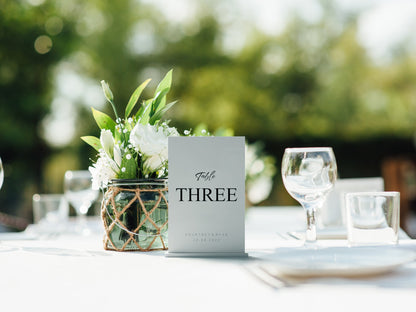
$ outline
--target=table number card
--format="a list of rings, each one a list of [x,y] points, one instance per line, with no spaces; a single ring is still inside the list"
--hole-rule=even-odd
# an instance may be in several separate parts
[[[166,256],[246,256],[245,247],[245,137],[169,137],[169,250]]]

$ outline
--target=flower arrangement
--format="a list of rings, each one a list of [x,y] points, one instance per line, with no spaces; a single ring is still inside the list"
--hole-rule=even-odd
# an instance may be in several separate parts
[[[80,138],[93,147],[98,153],[98,157],[95,163],[88,168],[92,175],[93,188],[97,189],[105,187],[113,179],[128,179],[161,178],[168,177],[168,136],[179,136],[177,129],[169,126],[167,121],[161,121],[162,117],[176,102],[167,103],[166,96],[171,87],[172,77],[172,70],[170,70],[158,85],[152,98],[142,101],[142,105],[134,112],[137,103],[143,91],[151,79],[148,79],[138,86],[131,96],[125,109],[124,117],[120,117],[115,108],[113,94],[107,82],[101,81],[102,88],[106,99],[111,104],[115,117],[114,121],[109,115],[92,108],[93,117],[101,130],[99,138],[92,136],[84,136]]]
[[[275,163],[275,159],[271,156],[264,153],[262,144],[260,141],[250,144],[246,143],[245,158],[246,186],[248,205],[257,204],[267,199],[269,196],[273,186],[273,179],[276,172]]]

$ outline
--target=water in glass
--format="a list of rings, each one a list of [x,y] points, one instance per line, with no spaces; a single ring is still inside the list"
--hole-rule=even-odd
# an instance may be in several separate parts
[[[315,212],[323,203],[327,194],[332,190],[337,176],[337,169],[335,157],[332,148],[326,147],[315,147],[313,148],[287,148],[283,156],[282,163],[282,177],[285,187],[289,194],[301,204],[305,208],[307,215],[307,226],[305,244],[316,244],[316,231]]]

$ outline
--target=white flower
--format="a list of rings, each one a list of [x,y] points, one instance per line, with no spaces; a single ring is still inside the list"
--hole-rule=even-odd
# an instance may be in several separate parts
[[[160,127],[149,125],[143,125],[139,123],[132,129],[130,136],[130,142],[137,152],[141,153],[144,161],[143,166],[145,176],[158,171],[162,174],[166,171],[164,167],[166,165],[168,158],[168,136],[180,136],[175,127],[168,127],[164,122]]]
[[[247,196],[249,200],[252,204],[256,204],[268,198],[269,195],[272,189],[273,183],[272,179],[266,176],[260,176],[260,177],[254,180],[250,181],[247,182]]]
[[[168,127],[166,123],[163,123],[162,126],[166,135],[169,136],[180,136],[179,132],[177,130],[175,127]]]
[[[168,137],[163,130],[163,128],[154,126],[148,124],[144,125],[138,123],[131,132],[130,137],[130,142],[137,151],[144,155],[148,157],[155,156],[157,155],[167,160]]]
[[[117,177],[117,168],[113,160],[109,158],[105,152],[101,149],[100,156],[96,163],[89,167],[89,171],[91,172],[92,178],[92,189],[98,189],[107,185],[110,180]]]
[[[122,157],[121,153],[121,149],[120,149],[119,145],[115,144],[117,145],[114,145],[114,150],[113,148],[114,154],[114,160],[119,168],[121,165]]]
[[[107,155],[112,158],[114,155],[114,139],[112,135],[112,132],[109,130],[102,129],[100,135],[100,140],[102,147]]]
[[[110,88],[108,83],[103,80],[102,79],[101,84],[102,88],[104,92],[105,96],[106,97],[108,101],[112,102],[114,99],[113,94]]]
[[[148,173],[155,172],[162,167],[166,159],[164,159],[158,155],[154,155],[154,156],[147,157],[144,162],[144,164],[145,172]]]
[[[122,159],[122,155],[121,150],[119,145],[115,144],[115,142],[111,131],[109,130],[102,129],[100,135],[100,140],[102,147],[103,151],[109,159],[114,161],[110,162],[112,167],[116,170],[120,167]],[[104,157],[100,153],[100,157]]]
[[[248,199],[252,204],[256,204],[266,199],[269,195],[273,186],[273,177],[275,173],[274,160],[267,156],[261,153],[261,147],[257,144],[246,144],[245,157],[246,185],[246,191]]]

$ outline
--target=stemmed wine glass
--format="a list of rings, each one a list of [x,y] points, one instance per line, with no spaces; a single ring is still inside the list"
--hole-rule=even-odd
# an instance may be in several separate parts
[[[1,157],[0,159],[0,189],[2,188],[4,177],[4,172]],[[0,251],[8,251],[9,249],[9,248],[0,243]]]
[[[99,191],[92,189],[92,178],[90,172],[86,170],[80,170],[76,171],[66,171],[64,178],[64,192],[66,200],[73,206],[76,212],[78,221],[80,227],[80,231],[84,234],[88,234],[89,231],[86,222],[86,217],[88,212],[90,208],[94,202],[98,197]]]
[[[1,157],[0,160],[0,188],[1,190],[4,178],[4,172]]]
[[[305,238],[305,246],[315,246],[317,241],[315,215],[316,210],[320,208],[324,202],[327,194],[332,190],[337,177],[337,167],[335,157],[332,148],[328,147],[312,147],[308,148],[286,148],[283,156],[282,163],[281,172],[284,185],[289,194],[300,203],[306,212],[307,220],[307,226]]]

